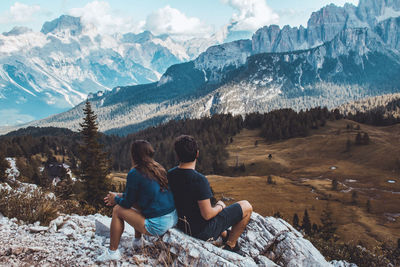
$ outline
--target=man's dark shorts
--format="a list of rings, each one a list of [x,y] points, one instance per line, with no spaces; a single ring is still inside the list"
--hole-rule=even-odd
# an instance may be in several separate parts
[[[226,207],[218,214],[213,218],[209,220],[207,225],[204,230],[195,237],[203,240],[207,240],[211,238],[215,240],[219,237],[221,233],[242,220],[243,216],[243,212],[240,204],[236,203]]]

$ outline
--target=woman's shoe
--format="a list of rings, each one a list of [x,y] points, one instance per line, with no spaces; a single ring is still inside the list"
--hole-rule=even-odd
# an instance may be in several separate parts
[[[106,249],[103,253],[103,254],[99,256],[96,260],[96,262],[102,262],[113,261],[117,261],[121,259],[121,255],[119,250],[117,249],[116,251],[112,251],[108,249]]]

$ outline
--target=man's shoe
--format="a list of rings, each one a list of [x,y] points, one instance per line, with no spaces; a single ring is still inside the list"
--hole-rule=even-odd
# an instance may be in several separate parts
[[[232,248],[227,244],[225,244],[222,248],[225,250],[236,253],[240,255],[241,255],[240,250],[240,248],[237,241],[236,244],[234,248]]]
[[[108,249],[106,249],[103,253],[103,254],[99,256],[96,260],[96,262],[102,262],[113,261],[117,261],[121,259],[121,255],[119,250],[117,249],[116,251],[112,251]]]

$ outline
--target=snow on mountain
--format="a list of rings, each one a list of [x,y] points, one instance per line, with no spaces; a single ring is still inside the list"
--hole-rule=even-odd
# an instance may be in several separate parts
[[[193,61],[169,67],[157,82],[133,86],[119,86],[110,91],[94,95],[91,101],[100,123],[100,130],[111,133],[124,134],[172,119],[193,118],[221,113],[245,114],[249,112],[263,112],[279,108],[293,108],[297,110],[319,106],[333,107],[368,96],[373,96],[386,93],[395,93],[399,91],[400,55],[400,17],[377,21],[377,17],[387,14],[386,10],[400,10],[399,0],[362,0],[357,8],[349,3],[341,7],[329,5],[312,14],[308,23],[308,28],[298,28],[271,26],[262,28],[254,34],[252,40],[241,40],[210,47]],[[25,125],[65,127],[76,130],[83,115],[81,104],[67,112]],[[126,43],[145,42],[157,38],[166,43],[169,37],[154,37],[148,32],[137,35],[130,34],[122,37]],[[227,28],[214,36],[214,40],[226,38]],[[96,62],[107,62],[107,58],[99,54]],[[176,46],[177,55],[183,56],[182,47]],[[367,11],[368,6],[379,6],[376,11]],[[143,50],[142,64],[149,64]],[[110,41],[106,42],[110,48],[116,45]]]
[[[369,25],[374,26],[376,23],[391,17],[399,17],[398,13],[400,12],[400,0],[360,0],[359,3],[357,13],[361,20],[365,21],[369,23]]]
[[[175,65],[169,68],[158,83],[129,87],[120,87],[103,95],[94,96],[91,100],[92,106],[98,117],[100,130],[109,133],[124,134],[172,119],[197,118],[218,113],[246,114],[252,112],[264,112],[281,108],[292,108],[297,110],[320,106],[335,107],[349,101],[356,100],[364,97],[399,91],[400,77],[400,52],[390,48],[380,35],[370,29],[355,28],[342,30],[333,40],[313,49],[294,52],[257,54],[245,57],[249,52],[250,41],[238,41],[220,46],[212,47],[192,62]],[[77,130],[83,114],[83,103],[71,110],[30,124],[32,126],[57,126]],[[242,57],[247,59],[242,62]]]
[[[157,81],[169,66],[188,61],[196,57],[208,47],[222,42],[227,33],[208,38],[184,41],[177,41],[166,35],[156,36],[147,31],[139,34],[129,33],[108,35],[100,34],[94,25],[82,23],[81,18],[63,15],[56,19],[45,23],[40,32],[34,32],[28,28],[18,27],[0,35],[0,126],[15,125],[61,112],[76,105],[86,98],[89,93],[100,91],[108,91],[117,86],[122,86],[149,83]]]

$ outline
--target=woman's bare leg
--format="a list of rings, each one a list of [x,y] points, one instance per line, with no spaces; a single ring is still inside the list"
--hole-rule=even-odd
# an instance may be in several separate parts
[[[142,233],[136,229],[134,227],[135,233],[135,238],[137,239],[142,237]],[[140,213],[140,209],[139,205],[135,203],[134,205],[133,203],[132,209],[133,209]]]
[[[113,212],[112,219],[110,229],[110,250],[117,250],[120,240],[122,234],[124,229],[124,221],[125,221],[135,228],[135,238],[136,236],[136,232],[147,234],[149,234],[145,228],[144,224],[145,220],[142,214],[137,211],[133,209],[126,209],[118,205],[113,207]]]
[[[113,208],[112,221],[111,219],[110,232],[110,250],[117,250],[120,240],[122,234],[124,230],[124,221],[120,218],[117,215],[117,207],[119,207],[120,206],[116,206]]]

